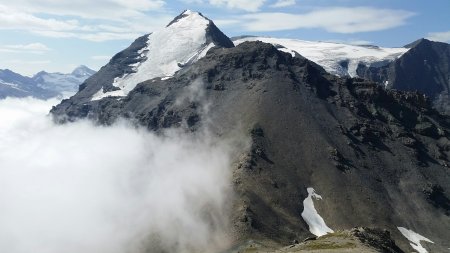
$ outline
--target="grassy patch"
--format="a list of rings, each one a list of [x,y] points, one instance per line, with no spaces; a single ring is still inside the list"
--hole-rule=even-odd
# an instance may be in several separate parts
[[[320,240],[330,238],[336,237],[343,238],[352,238],[347,232],[339,231],[333,233],[329,233],[320,237],[318,240]]]
[[[341,243],[331,242],[315,241],[313,242],[308,244],[303,247],[303,249],[310,250],[330,249],[348,249],[355,248],[356,246],[354,243],[350,242]]]

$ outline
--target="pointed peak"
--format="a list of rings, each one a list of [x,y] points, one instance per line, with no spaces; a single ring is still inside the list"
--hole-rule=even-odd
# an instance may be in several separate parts
[[[180,14],[173,19],[166,27],[168,27],[181,20],[188,17],[197,17],[197,18],[206,20],[209,22],[210,20],[204,16],[203,15],[202,13],[194,11],[187,9],[189,10],[185,10]]]
[[[192,15],[196,14],[197,15],[201,15],[201,16],[203,15],[199,12],[196,12],[188,9],[184,11],[183,10],[182,14],[187,15]]]
[[[38,78],[41,76],[49,74],[45,71],[41,71],[32,76],[33,79]]]
[[[430,40],[424,38],[420,38],[422,39],[419,39],[411,43],[404,46],[404,48],[413,48],[418,46],[419,45],[431,42]]]
[[[234,46],[233,42],[215,26],[214,22],[203,15],[202,13],[190,10],[184,10],[167,25],[166,28],[173,29],[181,29],[185,30],[187,27],[194,28],[199,28],[203,29],[207,40],[206,42],[207,44],[212,43],[216,46],[224,47],[229,48]]]
[[[84,65],[81,65],[77,67],[71,72],[72,75],[77,76],[90,76],[96,73],[95,71]]]
[[[80,65],[78,66],[73,70],[84,69],[90,69],[86,66],[84,65]]]

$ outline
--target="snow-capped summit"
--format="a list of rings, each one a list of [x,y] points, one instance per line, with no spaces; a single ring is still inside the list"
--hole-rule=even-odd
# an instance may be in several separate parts
[[[78,66],[80,67],[75,68],[72,72],[67,74],[61,73],[50,73],[42,71],[33,76],[32,78],[37,84],[37,86],[44,89],[53,91],[61,95],[65,96],[70,95],[74,93],[78,90],[79,85],[85,81],[85,80],[97,72],[83,65]]]
[[[215,46],[230,47],[234,46],[230,39],[223,34],[214,24],[213,22],[198,12],[187,10],[179,15],[165,27],[148,35],[144,46],[137,51],[137,56],[134,62],[127,65],[132,68],[129,72],[115,78],[112,84],[115,87],[109,91],[106,91],[100,87],[97,93],[93,96],[93,100],[98,100],[105,97],[112,96],[125,96],[140,83],[147,80],[158,77],[165,78],[169,78],[176,72],[185,66],[189,65],[205,56],[208,50]]]

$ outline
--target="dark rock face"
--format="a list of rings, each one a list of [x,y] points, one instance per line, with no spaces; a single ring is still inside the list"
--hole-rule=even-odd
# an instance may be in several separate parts
[[[366,244],[372,248],[376,249],[380,252],[387,253],[403,253],[403,251],[396,245],[395,241],[391,240],[390,232],[386,230],[380,230],[364,227],[358,227],[360,228],[355,228],[350,231],[351,234],[357,238],[363,243]]]
[[[315,203],[316,208],[329,227],[336,230],[364,226],[387,228],[400,247],[408,251],[410,243],[397,231],[397,226],[407,227],[433,240],[435,249],[442,250],[449,247],[448,240],[450,223],[446,207],[450,183],[448,167],[450,155],[450,121],[432,108],[429,100],[421,94],[384,89],[376,83],[358,79],[343,79],[329,75],[320,67],[300,56],[294,58],[270,45],[259,42],[246,42],[234,48],[212,48],[204,58],[180,71],[170,80],[154,79],[141,83],[123,99],[107,98],[97,101],[87,101],[75,96],[52,109],[55,118],[67,117],[71,120],[87,117],[103,124],[111,124],[121,116],[154,131],[170,127],[182,127],[192,132],[206,122],[217,135],[230,134],[237,130],[248,135],[252,143],[249,151],[237,158],[233,174],[233,182],[236,194],[230,219],[233,221],[233,234],[238,242],[248,239],[267,240],[282,244],[310,236],[307,224],[302,220],[303,201],[307,196],[306,187],[313,187],[324,199]],[[434,190],[428,185],[439,185],[440,189]]]
[[[406,91],[417,91],[430,97],[434,104],[435,108],[444,113],[450,113],[450,45],[445,43],[429,41],[425,39],[421,39],[407,46],[411,49],[401,57],[387,66],[379,68],[368,68],[364,66],[359,66],[358,71],[358,75],[367,79],[381,83],[386,84],[388,88]]]

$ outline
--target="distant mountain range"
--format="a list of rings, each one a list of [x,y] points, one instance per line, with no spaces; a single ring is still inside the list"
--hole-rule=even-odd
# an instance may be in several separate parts
[[[34,97],[40,99],[46,99],[54,97],[62,96],[62,97],[76,93],[78,91],[79,85],[83,83],[89,77],[97,72],[83,65],[81,65],[73,70],[72,72],[67,74],[59,73],[50,73],[43,71],[36,74],[32,77],[26,77],[7,69],[3,70],[0,70],[0,99],[8,97]]]

